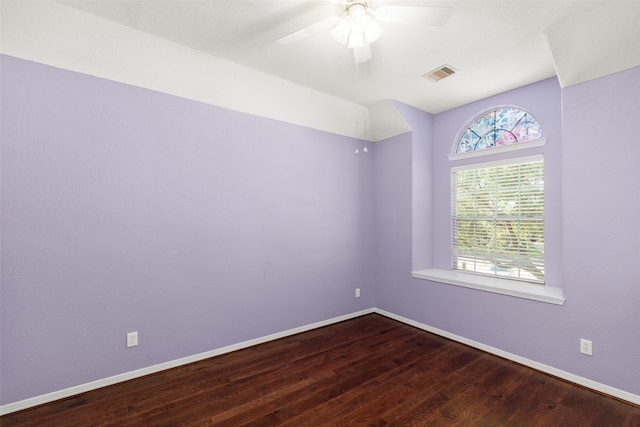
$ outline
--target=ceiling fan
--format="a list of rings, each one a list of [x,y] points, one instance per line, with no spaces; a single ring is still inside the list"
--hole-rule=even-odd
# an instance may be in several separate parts
[[[383,29],[378,22],[392,22],[434,26],[441,26],[445,24],[451,15],[452,9],[449,7],[422,5],[415,1],[395,1],[390,5],[382,5],[374,9],[368,5],[376,1],[356,0],[332,0],[344,6],[345,10],[341,16],[332,16],[277,39],[279,44],[291,44],[303,39],[315,33],[332,28],[331,35],[338,42],[345,45],[353,50],[355,63],[357,64],[365,62],[371,59],[371,52],[370,45],[382,35]]]

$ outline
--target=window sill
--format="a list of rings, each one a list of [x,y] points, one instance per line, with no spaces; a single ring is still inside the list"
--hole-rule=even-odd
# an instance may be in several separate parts
[[[439,269],[426,269],[412,272],[412,277],[426,280],[490,292],[559,305],[563,305],[565,301],[563,294],[562,289],[558,288],[513,280],[468,274],[456,271],[451,271]]]

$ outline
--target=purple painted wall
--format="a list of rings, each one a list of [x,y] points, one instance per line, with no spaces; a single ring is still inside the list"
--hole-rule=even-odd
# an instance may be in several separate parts
[[[373,257],[373,188],[370,184],[373,156],[354,156],[355,140],[315,130],[251,116],[131,86],[2,56],[1,271],[1,404],[5,404],[373,307],[373,278],[367,268]],[[126,350],[125,333],[138,330],[140,346]],[[362,298],[354,298],[355,287],[362,289]]]
[[[546,178],[546,254],[549,285],[563,286],[567,300],[564,307],[411,278],[406,270],[411,264],[412,230],[408,230],[412,209],[409,188],[423,184],[412,181],[412,174],[405,169],[411,164],[411,135],[407,134],[381,142],[375,149],[377,254],[378,278],[375,300],[379,308],[496,348],[635,394],[640,394],[640,372],[637,368],[640,352],[638,329],[640,322],[640,291],[637,286],[640,268],[636,258],[640,252],[639,196],[633,187],[640,181],[640,169],[636,167],[636,159],[640,158],[640,144],[633,130],[640,113],[640,67],[562,90],[555,79],[547,80],[433,116],[432,159],[433,267],[450,268],[449,182],[450,162],[446,158],[461,127],[479,112],[500,105],[516,105],[528,110],[539,120],[548,139],[546,146],[527,151],[544,153]],[[590,357],[579,353],[579,338],[592,339],[595,353]],[[384,170],[384,178],[377,175]]]
[[[375,189],[375,215],[376,251],[374,268],[376,279],[376,307],[385,308],[398,299],[410,304],[411,300],[404,297],[402,288],[406,285],[406,279],[410,278],[412,241],[411,206],[412,189],[411,185],[412,173],[412,133],[410,132],[376,143],[373,153],[374,165],[373,185]]]
[[[411,153],[412,163],[411,167],[412,179],[411,191],[412,205],[411,217],[412,229],[412,270],[418,270],[430,267],[433,261],[432,248],[433,244],[432,221],[432,155],[433,119],[432,115],[399,102],[395,102],[396,107],[406,120],[412,129],[411,134],[412,142]]]
[[[405,296],[406,283],[411,277],[412,270],[430,267],[432,262],[432,202],[431,143],[433,128],[433,115],[398,102],[394,103],[413,131],[376,143],[374,153],[374,179],[376,212],[376,260],[375,267],[376,279],[376,303],[379,308],[403,306],[404,312],[415,312],[424,304],[421,299],[414,300]]]
[[[563,160],[564,178],[564,222],[563,226],[564,272],[568,309],[573,316],[566,321],[567,335],[588,337],[593,340],[594,358],[581,358],[574,368],[581,375],[640,394],[640,200],[639,181],[640,137],[636,129],[640,115],[640,66],[632,69],[568,88],[563,92],[564,149],[566,153]]]

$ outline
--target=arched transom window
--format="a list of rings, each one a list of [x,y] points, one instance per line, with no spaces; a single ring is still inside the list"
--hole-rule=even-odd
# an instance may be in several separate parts
[[[532,115],[522,109],[511,107],[503,107],[485,113],[470,123],[463,132],[457,144],[456,153],[462,153],[515,144],[527,141],[541,139],[543,136],[539,123]]]

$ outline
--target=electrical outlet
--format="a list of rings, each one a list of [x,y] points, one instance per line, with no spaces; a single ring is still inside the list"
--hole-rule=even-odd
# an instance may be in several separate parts
[[[360,297],[360,288],[356,288],[355,291],[355,297],[358,298]]]
[[[592,341],[584,339],[580,339],[580,352],[583,354],[590,355],[591,357],[592,353]]]
[[[129,334],[128,332],[126,336],[127,340],[127,345],[126,343],[127,348],[137,346],[138,344],[138,333],[136,332],[130,332]]]

